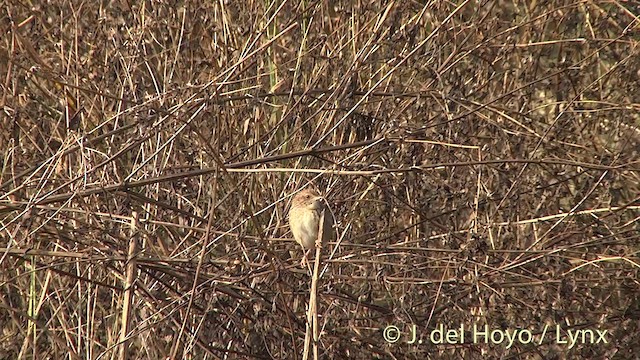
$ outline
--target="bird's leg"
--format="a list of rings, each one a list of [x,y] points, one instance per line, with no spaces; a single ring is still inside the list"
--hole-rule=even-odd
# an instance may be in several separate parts
[[[312,250],[307,250],[303,248],[303,257],[300,264],[302,268],[305,268],[305,264],[307,268],[311,273],[311,266],[308,259],[308,255],[311,251]]]

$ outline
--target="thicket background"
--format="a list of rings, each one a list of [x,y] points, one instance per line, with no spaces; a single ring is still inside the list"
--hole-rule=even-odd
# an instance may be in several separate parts
[[[291,239],[286,216],[292,193],[305,186],[315,186],[326,195],[338,220],[339,240],[325,248],[318,296],[321,331],[318,347],[321,358],[562,359],[591,358],[632,359],[640,352],[640,245],[640,3],[628,1],[382,1],[329,1],[91,2],[75,1],[21,2],[10,0],[0,8],[0,166],[0,359],[122,359],[119,342],[123,316],[130,319],[127,355],[134,359],[301,358],[310,278],[299,263],[302,252]],[[470,329],[474,324],[502,330],[528,329],[535,337],[531,344],[473,344],[468,333],[463,344],[430,344],[429,332],[439,326]],[[569,331],[606,330],[608,343],[557,344],[550,334],[539,344],[545,326],[561,326],[564,341]],[[400,341],[388,344],[382,330],[391,324],[403,331]],[[413,324],[423,344],[406,344]]]

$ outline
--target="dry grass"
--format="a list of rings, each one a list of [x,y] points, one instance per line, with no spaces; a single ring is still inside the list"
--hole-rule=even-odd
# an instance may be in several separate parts
[[[289,195],[310,182],[327,194],[338,220],[339,241],[324,249],[317,294],[318,354],[323,359],[415,358],[486,359],[634,358],[640,351],[640,241],[640,5],[636,2],[561,1],[433,2],[404,1],[372,3],[365,1],[270,2],[212,1],[203,3],[50,1],[46,4],[11,1],[0,8],[0,127],[0,359],[133,359],[302,358],[310,277],[299,265],[301,254],[285,225]],[[473,343],[472,325],[533,335],[533,342]],[[556,325],[566,341],[570,331],[605,330],[607,343],[580,340],[574,347],[554,341]],[[457,329],[465,326],[464,344],[431,344],[429,335],[434,328]],[[383,328],[396,325],[404,335],[395,344],[384,341]],[[406,344],[414,324],[422,344]]]

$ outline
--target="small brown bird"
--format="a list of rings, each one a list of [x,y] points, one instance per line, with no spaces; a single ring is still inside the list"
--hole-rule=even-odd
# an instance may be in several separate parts
[[[322,210],[325,209],[322,242],[324,243],[330,240],[333,236],[333,218],[331,213],[325,205],[323,197],[311,189],[304,189],[294,196],[289,214],[289,224],[295,240],[305,249],[312,249],[318,239],[319,226]]]

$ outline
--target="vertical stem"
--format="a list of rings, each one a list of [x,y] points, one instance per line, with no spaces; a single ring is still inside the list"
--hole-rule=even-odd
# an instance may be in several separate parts
[[[132,217],[130,227],[130,240],[127,259],[126,275],[124,285],[123,308],[121,329],[119,343],[119,354],[118,359],[122,360],[126,360],[128,356],[128,336],[130,325],[132,299],[133,297],[133,287],[137,270],[136,254],[138,250],[136,232],[137,228],[138,214],[134,211],[132,213]]]

